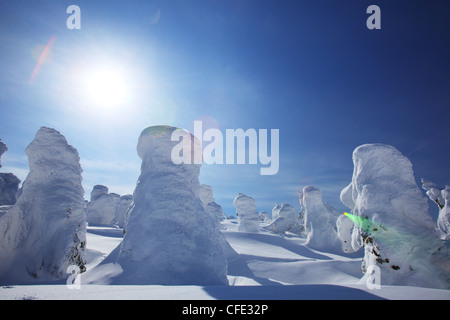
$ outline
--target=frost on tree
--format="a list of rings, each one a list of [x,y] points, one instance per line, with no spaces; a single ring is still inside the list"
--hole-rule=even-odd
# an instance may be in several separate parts
[[[199,190],[199,196],[205,211],[212,215],[220,227],[221,228],[220,222],[224,220],[225,220],[226,217],[221,206],[215,202],[215,200],[213,197],[213,191],[211,186],[203,184],[201,184]]]
[[[241,193],[239,193],[233,201],[233,205],[235,206],[239,224],[238,231],[247,232],[259,232],[259,215],[256,211],[255,201],[253,198]]]
[[[121,228],[124,228],[126,224],[128,213],[132,204],[133,199],[132,195],[127,194],[121,196],[115,212],[114,224]]]
[[[439,208],[439,214],[437,222],[437,226],[441,234],[441,238],[444,240],[450,240],[450,206],[449,202],[450,190],[450,186],[445,186],[445,188],[441,188],[432,182],[422,178],[422,188],[427,191],[426,193],[430,199],[436,203]]]
[[[116,217],[116,213],[120,200],[120,195],[113,193],[108,193],[109,189],[103,185],[95,185],[91,193],[90,202],[86,206],[86,216],[88,224],[97,225],[112,225]]]
[[[272,213],[275,218],[270,225],[270,229],[275,232],[282,234],[289,231],[297,225],[298,221],[298,215],[295,210],[295,208],[288,204],[284,203],[280,206],[277,202],[273,209]]]
[[[321,189],[311,186],[305,186],[301,194],[300,203],[303,210],[304,225],[304,229],[307,236],[306,245],[314,249],[330,252],[343,252],[341,240],[338,237],[336,227],[336,221],[340,213],[329,204],[323,202]]]
[[[22,192],[15,205],[4,215],[0,219],[0,283],[31,283],[35,281],[51,281],[68,277],[67,268],[71,265],[76,265],[83,273],[86,262],[84,256],[86,242],[86,226],[82,182],[81,169],[77,150],[68,144],[65,138],[60,133],[53,129],[42,127],[37,133],[34,139],[25,150],[29,161],[30,171],[23,185]]]
[[[115,193],[109,193],[108,187],[101,185],[95,185],[92,190],[90,200],[86,205],[87,222],[91,225],[116,225],[122,228],[125,226],[127,213],[132,201],[132,195],[125,195],[121,196]]]
[[[9,205],[13,205],[17,201],[16,196],[19,189],[20,179],[15,176],[14,174],[10,173],[0,173],[0,206]]]
[[[8,149],[5,143],[2,142],[0,138],[0,168],[2,167],[1,160],[1,156],[4,155],[2,154],[8,150]]]
[[[422,194],[415,181],[411,162],[392,146],[380,144],[367,144],[356,148],[353,153],[354,170],[351,184],[341,192],[341,201],[352,209],[352,218],[355,223],[352,235],[352,246],[356,251],[359,247],[364,246],[364,257],[362,268],[364,274],[372,264],[380,267],[382,284],[410,285],[440,287],[448,287],[450,282],[448,249],[442,243],[428,210],[427,200]]]
[[[273,209],[272,207],[272,220],[276,220],[279,216],[279,212],[281,208],[281,205],[277,202],[275,202],[275,205]]]
[[[16,201],[16,195],[19,188],[20,181],[21,180],[11,173],[0,173],[0,206],[9,206],[13,205]],[[0,168],[2,167],[1,162],[1,158],[2,154],[8,150],[7,146],[0,140]],[[6,207],[3,207],[5,211]]]
[[[264,211],[260,211],[262,212],[258,212],[260,213],[258,214],[260,223],[271,223],[272,221],[271,215],[268,213]]]
[[[142,159],[141,172],[133,196],[133,204],[130,210],[124,238],[118,255],[117,262],[123,270],[122,274],[114,279],[113,283],[124,284],[185,285],[209,285],[228,284],[227,276],[227,261],[222,244],[224,239],[213,217],[204,210],[199,195],[199,178],[200,164],[174,164],[171,157],[172,150],[180,141],[171,141],[172,132],[180,133],[186,143],[185,151],[189,151],[190,142],[195,142],[195,138],[185,130],[167,126],[155,126],[144,129],[140,136],[137,147],[138,156]]]
[[[351,253],[356,251],[358,251],[353,248],[352,243],[352,235],[354,226],[354,222],[344,215],[340,215],[336,222],[337,231],[337,235],[340,240],[341,240],[344,253]]]

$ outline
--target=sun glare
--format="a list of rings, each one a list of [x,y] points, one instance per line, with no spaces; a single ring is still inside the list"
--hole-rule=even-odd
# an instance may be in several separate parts
[[[87,94],[90,101],[98,107],[105,107],[110,108],[119,106],[127,101],[129,94],[126,82],[122,74],[117,71],[105,69],[91,71],[87,76],[86,83]]]

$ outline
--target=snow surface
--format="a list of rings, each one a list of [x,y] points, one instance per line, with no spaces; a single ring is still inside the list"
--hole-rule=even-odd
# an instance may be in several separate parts
[[[248,233],[237,230],[238,226],[236,220],[227,219],[222,223],[227,230],[222,232],[237,254],[229,261],[228,272],[229,286],[197,286],[191,285],[181,286],[145,285],[110,285],[100,284],[90,272],[122,241],[122,230],[114,227],[87,227],[87,272],[81,275],[81,289],[69,289],[65,283],[46,285],[6,285],[0,288],[0,299],[65,299],[78,299],[87,300],[110,299],[195,300],[286,300],[309,299],[435,299],[450,300],[450,290],[435,289],[407,286],[392,286],[382,285],[380,289],[369,290],[364,283],[359,283],[362,275],[360,268],[361,256],[329,254],[308,248],[304,245],[305,239],[294,235],[281,236],[265,229],[262,223],[258,233]]]

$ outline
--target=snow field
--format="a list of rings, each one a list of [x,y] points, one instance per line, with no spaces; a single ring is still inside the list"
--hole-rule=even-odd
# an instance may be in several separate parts
[[[121,243],[121,229],[109,227],[89,226],[87,230],[87,250],[86,255],[88,271],[82,277],[80,289],[70,289],[63,283],[52,285],[8,286],[0,287],[0,299],[30,299],[95,300],[102,299],[139,300],[143,299],[160,300],[266,300],[331,299],[432,299],[450,300],[450,290],[445,290],[406,286],[381,286],[381,289],[368,289],[364,283],[360,283],[362,253],[351,255],[341,255],[321,252],[304,246],[305,239],[294,235],[280,236],[260,227],[259,233],[238,232],[236,221],[226,219],[222,224],[227,230],[221,231],[236,253],[228,260],[228,276],[229,286],[191,286],[131,285],[83,284],[86,277],[87,281],[99,280],[89,275],[90,271],[95,270],[107,255]]]

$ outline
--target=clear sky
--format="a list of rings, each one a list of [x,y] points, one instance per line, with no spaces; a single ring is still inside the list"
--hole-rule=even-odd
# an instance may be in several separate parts
[[[352,153],[357,146],[366,143],[386,143],[394,146],[412,161],[417,181],[423,177],[442,185],[450,183],[450,3],[446,0],[385,1],[325,0],[285,1],[249,0],[81,1],[4,1],[0,2],[0,137],[10,150],[2,156],[3,172],[12,172],[24,180],[28,165],[24,150],[41,126],[49,126],[61,132],[80,153],[86,199],[95,184],[103,184],[118,194],[132,193],[140,171],[140,161],[136,152],[137,139],[142,130],[150,125],[164,124],[191,129],[195,120],[201,120],[209,127],[224,129],[280,129],[280,169],[276,176],[259,176],[260,165],[203,165],[200,182],[212,185],[216,199],[229,215],[234,214],[232,201],[239,191],[255,198],[258,211],[270,211],[275,201],[289,203],[299,209],[297,192],[307,185],[313,185],[323,190],[324,198],[340,210],[346,209],[339,201],[339,192],[350,182],[353,170]],[[81,8],[81,30],[68,30],[66,8],[73,3]],[[381,8],[381,30],[368,30],[366,8],[374,3]],[[98,83],[109,83],[107,87],[98,87]]]

